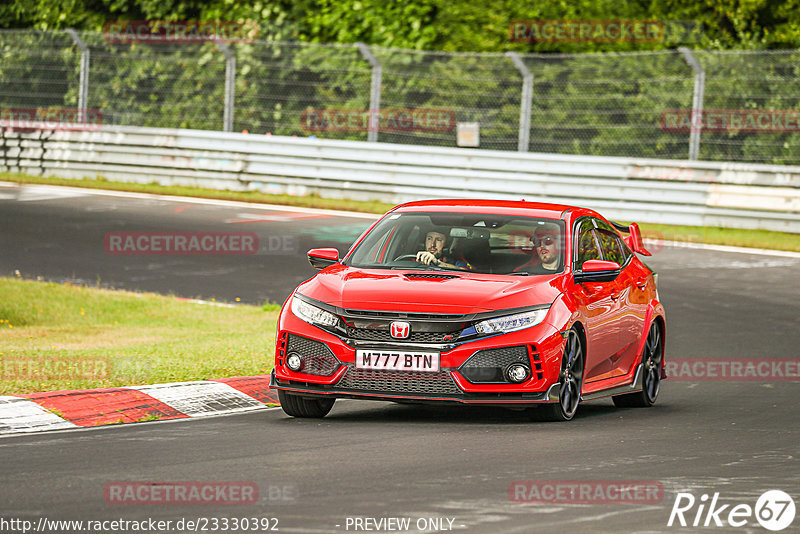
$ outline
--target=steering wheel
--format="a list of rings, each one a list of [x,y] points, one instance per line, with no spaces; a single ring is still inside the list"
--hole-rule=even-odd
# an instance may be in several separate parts
[[[394,261],[398,261],[403,260],[412,259],[416,260],[417,254],[406,254],[398,257],[393,260]]]

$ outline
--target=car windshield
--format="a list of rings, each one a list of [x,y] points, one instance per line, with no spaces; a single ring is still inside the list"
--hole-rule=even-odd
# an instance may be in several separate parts
[[[444,270],[517,275],[555,274],[564,269],[564,247],[565,225],[563,220],[486,214],[444,213],[393,213],[384,218],[368,233],[345,263],[354,267],[367,268]]]

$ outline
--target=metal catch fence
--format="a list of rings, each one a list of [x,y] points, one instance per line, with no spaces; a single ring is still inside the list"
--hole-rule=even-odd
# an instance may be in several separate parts
[[[0,30],[0,109],[5,119],[13,118],[14,110],[66,108],[97,111],[105,125],[195,129],[455,147],[460,123],[477,124],[479,148],[562,154],[793,164],[800,162],[800,50],[729,52],[681,49],[652,52],[584,54],[443,53],[364,46],[274,42],[118,43],[105,34],[73,31],[28,31]]]

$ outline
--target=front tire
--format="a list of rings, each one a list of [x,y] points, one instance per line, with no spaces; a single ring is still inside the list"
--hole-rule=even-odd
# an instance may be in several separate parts
[[[643,389],[637,392],[611,397],[616,407],[649,407],[655,404],[660,388],[661,370],[663,355],[663,348],[661,328],[655,320],[651,325],[642,355],[643,375]]]
[[[577,411],[581,396],[584,365],[584,354],[581,339],[576,329],[572,328],[568,333],[561,366],[560,381],[562,385],[559,394],[559,399],[557,403],[548,404],[534,409],[530,414],[534,420],[555,422],[571,420]]]
[[[313,398],[305,397],[289,393],[282,390],[278,390],[278,396],[281,407],[286,414],[293,417],[302,418],[321,418],[328,414],[334,405],[335,398]]]

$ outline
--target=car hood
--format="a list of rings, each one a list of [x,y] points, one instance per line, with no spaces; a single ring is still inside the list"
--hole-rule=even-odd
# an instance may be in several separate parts
[[[454,271],[407,271],[353,268],[342,265],[333,265],[298,287],[299,294],[340,308],[388,311],[463,314],[476,313],[550,303],[560,294],[563,275],[535,276],[506,276]]]

